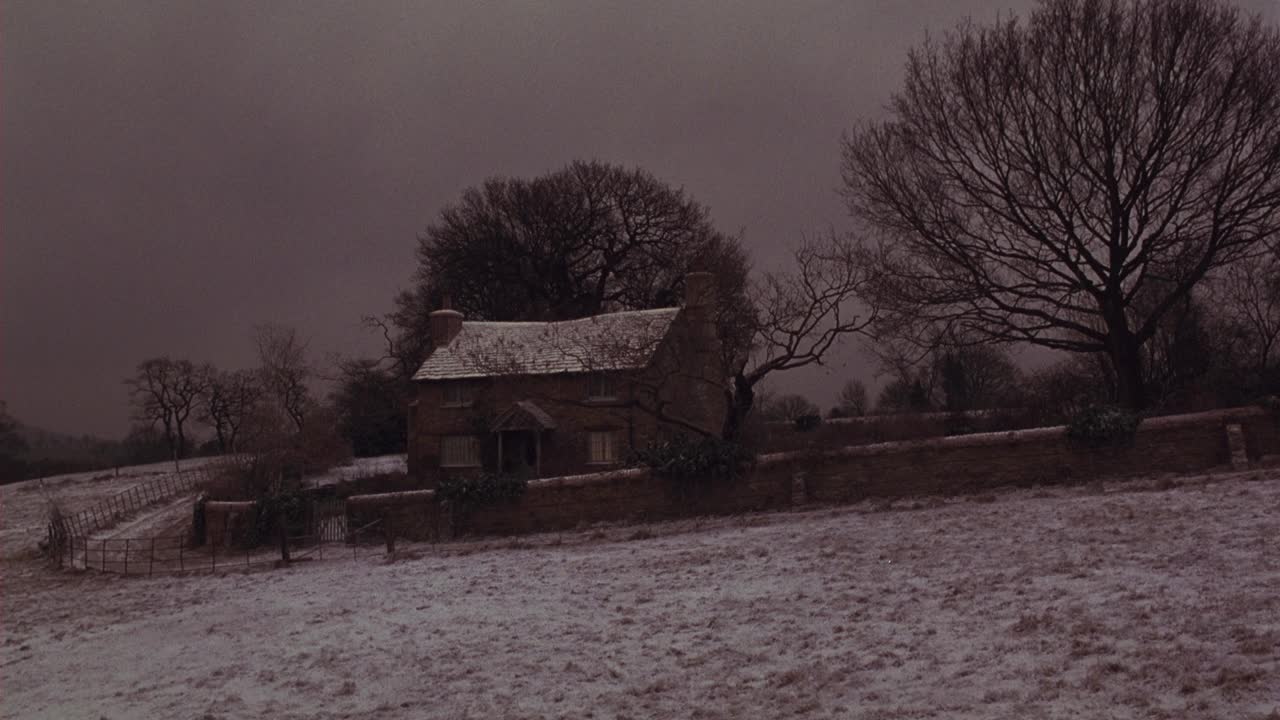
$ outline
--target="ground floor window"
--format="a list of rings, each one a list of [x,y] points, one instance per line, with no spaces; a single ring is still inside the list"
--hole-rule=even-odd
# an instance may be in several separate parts
[[[442,439],[441,456],[441,467],[477,467],[481,465],[480,458],[480,443],[478,438],[474,436],[447,436]]]
[[[618,462],[617,431],[590,431],[588,436],[589,457],[587,461],[591,464],[613,464]]]

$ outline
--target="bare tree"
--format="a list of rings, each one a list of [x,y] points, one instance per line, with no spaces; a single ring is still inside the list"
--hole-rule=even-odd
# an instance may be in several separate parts
[[[728,411],[722,435],[725,439],[737,439],[754,404],[757,385],[772,373],[821,363],[831,349],[846,336],[865,332],[877,317],[875,309],[862,303],[861,297],[869,280],[857,245],[849,238],[833,234],[823,238],[804,241],[793,250],[793,268],[788,272],[765,274],[753,288],[751,312],[739,315],[746,328],[735,331],[750,339],[749,345],[736,356],[728,358],[728,375],[731,379],[725,389]]]
[[[931,411],[935,409],[930,398],[928,390],[919,377],[912,378],[895,378],[885,385],[878,396],[876,404],[876,413],[881,414],[916,413]]]
[[[200,420],[214,430],[221,452],[235,452],[240,434],[247,418],[252,414],[254,407],[260,400],[262,392],[259,374],[251,370],[221,371],[206,364],[202,369],[206,376],[205,389],[202,396]]]
[[[803,395],[797,394],[786,394],[778,397],[767,405],[760,408],[763,417],[767,420],[783,422],[790,422],[804,416],[810,416],[819,414],[820,410],[816,405]]]
[[[1253,370],[1260,373],[1270,367],[1280,353],[1280,257],[1271,257],[1252,267],[1237,265],[1227,269],[1217,290],[1222,301],[1218,309],[1236,331],[1243,337]]]
[[[134,376],[124,381],[129,389],[135,420],[147,426],[157,428],[162,432],[177,467],[180,459],[188,449],[186,424],[204,390],[206,376],[202,370],[186,359],[174,360],[166,356],[145,360],[138,365]]]
[[[904,89],[892,99],[890,120],[861,126],[844,140],[844,184],[852,213],[885,236],[872,255],[878,278],[869,291],[883,311],[876,332],[926,340],[940,326],[967,336],[1003,342],[1025,342],[1069,352],[1106,354],[1115,372],[1118,401],[1135,408],[1146,405],[1142,351],[1162,320],[1210,271],[1261,253],[1280,231],[1280,49],[1278,31],[1216,0],[1047,0],[1023,23],[1014,18],[986,28],[965,23],[939,43],[929,42],[909,55]],[[1135,299],[1159,285],[1140,313]]]
[[[932,371],[936,379],[934,386],[941,390],[943,397],[941,405],[946,411],[959,412],[1007,407],[1016,400],[1022,378],[1020,372],[1009,356],[998,347],[979,345],[958,345],[939,349],[932,358]]]
[[[865,415],[869,409],[868,392],[864,382],[855,379],[847,381],[842,387],[837,397],[835,406],[831,413],[832,417],[859,417]]]
[[[306,413],[311,401],[309,382],[315,373],[307,358],[308,343],[300,338],[294,328],[275,324],[259,325],[254,328],[254,339],[260,364],[261,381],[263,388],[289,419],[298,431],[302,431]]]

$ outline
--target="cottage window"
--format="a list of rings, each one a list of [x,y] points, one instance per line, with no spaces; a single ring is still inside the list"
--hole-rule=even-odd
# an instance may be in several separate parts
[[[442,439],[441,456],[440,466],[445,467],[477,467],[481,466],[480,457],[480,443],[478,438],[474,436],[447,436]]]
[[[593,464],[613,464],[617,462],[617,431],[590,431],[588,435],[589,456],[588,463]]]
[[[444,394],[443,407],[470,407],[473,403],[473,396],[471,386],[464,383],[451,383],[444,386]]]
[[[588,399],[593,400],[612,400],[617,398],[617,393],[615,380],[612,376],[601,374],[596,374],[589,377],[588,384]]]

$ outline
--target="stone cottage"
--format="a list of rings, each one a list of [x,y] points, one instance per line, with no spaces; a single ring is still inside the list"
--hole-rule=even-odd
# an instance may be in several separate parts
[[[430,483],[447,474],[499,472],[539,478],[603,470],[620,466],[632,450],[676,433],[719,433],[726,411],[721,354],[713,320],[713,276],[707,273],[689,273],[682,307],[609,313],[563,322],[503,322],[469,321],[453,309],[436,310],[429,318],[433,349],[414,376],[416,391],[409,413],[409,473]]]

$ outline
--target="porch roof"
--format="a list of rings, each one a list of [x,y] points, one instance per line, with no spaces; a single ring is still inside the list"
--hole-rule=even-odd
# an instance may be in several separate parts
[[[493,422],[492,431],[497,432],[513,430],[553,430],[558,426],[552,417],[533,402],[529,400],[523,400],[514,403]]]

